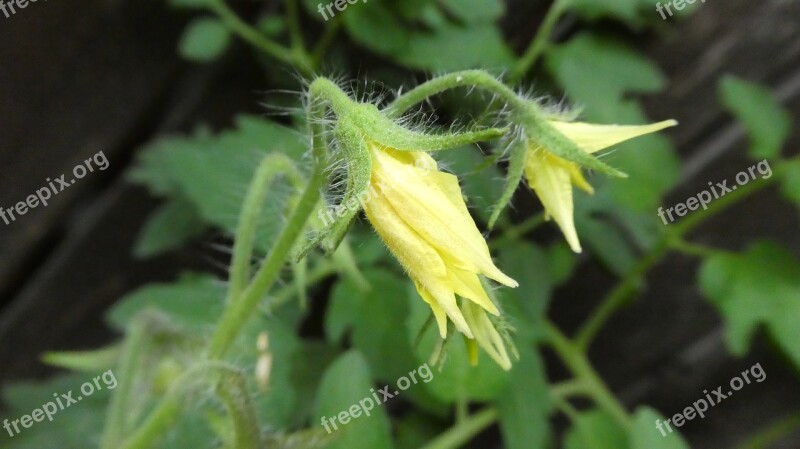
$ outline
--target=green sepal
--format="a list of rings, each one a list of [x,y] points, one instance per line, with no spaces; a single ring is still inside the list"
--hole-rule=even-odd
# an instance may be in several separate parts
[[[471,131],[460,133],[428,134],[410,130],[398,124],[389,118],[375,106],[371,104],[361,104],[354,116],[358,118],[357,124],[369,138],[386,147],[401,151],[417,151],[434,152],[459,147],[464,145],[496,139],[508,133],[509,128],[489,128],[477,131]]]
[[[340,204],[345,206],[345,213],[340,217],[336,214],[334,221],[323,229],[296,254],[296,259],[300,260],[314,247],[320,245],[328,255],[332,255],[336,250],[352,224],[354,219],[361,209],[359,196],[369,189],[372,167],[372,160],[363,133],[354,123],[355,117],[348,115],[340,119],[334,131],[336,137],[345,159],[347,170],[347,185],[344,198]],[[354,207],[348,206],[354,204],[358,205]]]
[[[527,115],[525,124],[528,137],[537,144],[541,146],[557,156],[575,163],[589,169],[593,169],[610,176],[624,178],[628,178],[627,174],[609,166],[580,148],[577,144],[561,133],[549,124],[543,114],[539,111],[537,106],[532,103]]]
[[[502,195],[495,204],[488,224],[489,229],[493,228],[501,213],[511,200],[517,188],[523,177],[528,143],[527,138],[524,136],[513,143],[511,149],[505,185]]]

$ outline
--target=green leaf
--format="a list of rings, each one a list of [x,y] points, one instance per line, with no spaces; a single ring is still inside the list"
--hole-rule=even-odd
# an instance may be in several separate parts
[[[220,20],[211,18],[200,18],[191,22],[185,30],[179,44],[179,53],[185,58],[192,61],[205,62],[211,61],[217,58],[225,51],[229,44],[231,39],[231,35],[227,28]]]
[[[794,162],[783,164],[783,170],[781,174],[781,192],[784,197],[794,202],[800,208],[800,161],[794,161]]]
[[[368,7],[354,7],[347,10],[347,14],[343,14],[345,27],[353,40],[375,52],[389,57],[409,67],[426,70],[444,71],[479,67],[483,68],[502,69],[510,67],[514,61],[513,53],[506,45],[497,26],[489,21],[483,21],[465,26],[443,20],[431,20],[431,9],[427,7],[415,8],[402,7],[406,2],[396,4],[383,0],[370,0]],[[426,21],[430,28],[414,26],[413,20]],[[481,2],[480,6],[486,10],[490,10],[491,6],[488,2]],[[449,7],[457,6],[458,2],[450,1]],[[475,17],[470,13],[465,13],[470,21]],[[469,51],[462,50],[469,47]]]
[[[134,248],[134,255],[138,258],[146,258],[158,255],[180,247],[204,232],[206,228],[194,205],[184,199],[170,200],[157,210],[149,219],[141,231]]]
[[[768,88],[731,76],[726,76],[719,85],[719,94],[724,105],[744,126],[750,136],[751,146],[749,150],[750,156],[755,159],[773,158],[778,156],[791,130],[791,116],[787,110],[781,106],[777,99]]]
[[[650,0],[617,0],[605,2],[600,2],[592,0],[570,0],[569,4],[570,8],[585,18],[591,20],[596,20],[604,18],[614,18],[626,22],[630,24],[637,25],[646,19],[657,17],[663,20],[656,9],[655,3]],[[670,10],[675,16],[688,14],[698,6],[685,3],[681,3],[685,6],[679,10],[670,3]],[[664,13],[664,17],[669,18],[671,16],[665,8]]]
[[[589,412],[579,414],[567,432],[564,442],[564,449],[632,449],[628,443],[628,436],[623,428],[622,429],[614,418],[607,414],[598,410],[594,410]]]
[[[473,23],[492,22],[499,19],[504,15],[505,9],[504,3],[499,0],[442,0],[442,4],[449,12],[467,23]]]
[[[669,425],[673,432],[669,432],[669,429],[664,423],[663,428],[663,433],[656,428],[656,421],[664,422],[666,420],[658,412],[648,407],[640,407],[635,411],[633,426],[630,433],[630,449],[689,449],[688,445],[683,438],[676,430],[675,425]]]
[[[536,352],[526,347],[521,352],[521,358],[511,371],[508,388],[498,397],[497,404],[500,425],[506,449],[528,449],[532,447],[547,447],[550,439],[550,432],[548,416],[552,408],[550,401],[550,392],[543,364]]]
[[[390,426],[383,404],[376,404],[372,392],[373,387],[369,368],[365,359],[358,351],[352,350],[339,357],[326,371],[318,391],[315,416],[311,421],[324,427],[323,423],[327,423],[328,429],[336,436],[333,442],[325,446],[326,449],[386,449],[393,448]]]
[[[49,365],[76,371],[95,373],[116,365],[120,352],[120,347],[116,345],[92,351],[68,352],[48,352],[42,357],[42,361]]]
[[[666,79],[659,69],[649,60],[619,41],[595,36],[584,32],[567,42],[549,51],[546,55],[546,67],[571,98],[585,107],[585,115],[594,122],[612,123],[621,118],[617,112],[617,106],[628,93],[647,93],[658,92],[665,87]]]
[[[388,381],[392,381],[406,374],[418,365],[406,337],[403,322],[408,313],[407,294],[407,280],[387,271],[381,270],[368,270],[363,273],[372,289],[364,293],[352,280],[346,278],[340,279],[334,287],[325,323],[326,333],[331,341],[338,342],[347,329],[352,329],[352,343],[368,360],[375,377]]]
[[[187,138],[166,138],[156,141],[140,154],[137,165],[130,176],[133,181],[146,184],[155,194],[188,200],[196,209],[205,222],[219,227],[232,236],[236,231],[242,206],[249,183],[262,159],[270,153],[282,153],[299,163],[308,146],[303,134],[259,118],[243,116],[236,119],[237,128],[212,137],[202,132]],[[256,242],[257,251],[266,252],[280,229],[281,221],[274,218],[285,211],[289,196],[295,193],[295,187],[283,182],[272,187],[260,217]]]
[[[42,409],[44,405],[51,402],[56,405],[54,394],[68,394],[71,390],[73,398],[84,397],[78,403],[74,403],[52,415],[52,422],[45,415],[44,420],[27,429],[20,426],[20,433],[11,438],[7,437],[7,431],[3,430],[4,449],[37,449],[55,447],[62,449],[83,449],[96,446],[105,422],[105,411],[109,396],[109,390],[101,380],[100,385],[103,389],[96,389],[91,395],[83,396],[80,391],[82,384],[88,381],[94,385],[91,379],[102,372],[95,372],[93,376],[84,373],[58,377],[45,382],[27,382],[4,386],[2,395],[6,408],[3,414],[13,420],[25,415],[31,415],[35,409]]]
[[[533,341],[542,335],[542,325],[553,289],[568,278],[574,264],[574,257],[570,252],[565,253],[561,250],[545,250],[531,242],[519,241],[514,245],[503,248],[498,255],[498,266],[502,267],[506,273],[520,284],[517,289],[503,288],[496,292],[502,309],[508,316],[511,326],[517,330],[520,338],[525,341]]]
[[[473,213],[485,222],[489,220],[494,203],[502,194],[503,189],[502,174],[495,164],[486,164],[488,157],[484,155],[474,146],[467,146],[439,154],[443,167],[459,176],[463,194]]]
[[[753,335],[761,325],[795,364],[800,369],[800,329],[795,318],[800,315],[800,262],[785,249],[772,242],[755,243],[746,253],[730,255],[716,255],[707,259],[701,269],[699,277],[702,291],[723,315],[726,327],[726,339],[731,352],[740,356],[746,353]]]
[[[125,329],[130,320],[141,311],[148,308],[153,308],[162,312],[171,318],[175,324],[197,332],[203,332],[213,327],[223,310],[226,286],[211,275],[185,274],[174,284],[154,284],[143,287],[128,295],[115,305],[107,314],[107,320],[114,327],[121,330]]]

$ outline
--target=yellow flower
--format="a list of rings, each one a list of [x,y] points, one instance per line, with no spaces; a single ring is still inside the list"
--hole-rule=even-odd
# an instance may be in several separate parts
[[[545,148],[534,142],[528,147],[525,164],[525,176],[544,206],[546,215],[557,223],[571,248],[576,252],[582,252],[573,219],[573,203],[572,184],[591,194],[593,190],[582,174],[577,164],[554,155]],[[677,121],[669,120],[649,125],[635,126],[599,125],[576,122],[549,121],[549,124],[562,134],[576,143],[579,148],[590,154],[627,140],[677,125]]]
[[[367,217],[377,232],[413,280],[420,295],[431,306],[442,338],[447,336],[447,318],[451,320],[459,331],[485,349],[490,356],[506,369],[510,368],[510,361],[501,338],[486,314],[499,315],[499,311],[482,286],[478,275],[484,275],[508,287],[517,287],[518,283],[500,271],[492,261],[487,244],[476,226],[465,205],[456,176],[438,171],[436,163],[427,153],[400,151],[369,143],[372,165],[369,196],[362,200]],[[464,298],[460,308],[456,295]]]

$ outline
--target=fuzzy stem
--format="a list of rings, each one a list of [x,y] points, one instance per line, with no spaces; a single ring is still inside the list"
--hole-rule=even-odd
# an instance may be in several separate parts
[[[240,375],[236,369],[225,364],[210,362],[204,362],[188,370],[173,382],[170,389],[155,409],[150,414],[143,424],[123,443],[114,447],[121,449],[149,449],[153,447],[154,443],[168,428],[176,419],[182,408],[183,396],[188,386],[198,379],[213,374],[221,374],[221,382],[226,382],[225,376]],[[235,446],[239,448],[251,449],[247,446]],[[244,425],[237,422],[236,426]],[[238,418],[232,415],[232,420]],[[212,379],[214,383],[218,379]]]
[[[249,281],[250,276],[251,264],[258,224],[268,192],[268,186],[280,175],[287,174],[293,180],[293,184],[300,185],[304,183],[292,160],[282,154],[268,154],[262,161],[257,169],[246,196],[242,209],[234,243],[233,254],[230,271],[230,284],[228,296],[228,302],[239,297]]]
[[[334,84],[325,78],[319,78],[312,83],[309,90],[311,114],[309,122],[312,136],[312,149],[314,165],[308,184],[297,204],[262,265],[257,272],[249,286],[244,290],[239,299],[234,301],[225,311],[212,337],[208,352],[209,359],[216,360],[222,359],[243,325],[257,307],[258,303],[275,283],[288,257],[299,237],[316,208],[324,184],[327,180],[326,170],[327,166],[327,142],[324,137],[325,129],[322,123],[325,113],[325,100],[336,112],[346,108],[351,100]]]
[[[465,70],[444,75],[434,78],[420,85],[398,97],[388,106],[383,110],[388,118],[398,118],[414,106],[423,102],[428,98],[448,90],[463,87],[476,87],[493,93],[520,111],[524,111],[528,109],[527,105],[515,92],[489,73],[482,70]]]

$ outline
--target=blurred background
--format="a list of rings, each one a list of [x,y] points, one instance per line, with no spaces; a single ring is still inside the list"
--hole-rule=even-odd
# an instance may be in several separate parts
[[[142,146],[165,134],[189,132],[200,122],[217,131],[231,126],[236,114],[266,115],[275,89],[297,89],[294,71],[279,63],[255,55],[247,45],[234,38],[224,55],[209,63],[188,62],[177,53],[179,39],[194,13],[151,0],[84,0],[80,2],[54,1],[33,3],[8,18],[0,16],[0,206],[8,208],[101,150],[109,158],[109,169],[92,173],[10,225],[0,222],[0,384],[50,376],[55,371],[39,362],[43,351],[88,349],[104,345],[117,337],[103,322],[103,313],[126,293],[149,282],[173,280],[180,272],[193,269],[225,274],[214,233],[206,233],[180,249],[146,260],[131,254],[148,216],[161,205],[158,199],[124,177]],[[744,130],[718,101],[717,82],[728,73],[769,87],[794,117],[800,117],[800,2],[785,0],[709,0],[689,15],[662,22],[653,5],[642,9],[652,26],[638,27],[600,18],[589,23],[595,33],[615,35],[660,66],[667,83],[662,91],[639,96],[649,118],[676,118],[682,125],[667,132],[681,159],[680,181],[661,204],[674,204],[752,165],[743,153],[748,143]],[[743,359],[733,358],[725,347],[723,320],[696,288],[697,259],[673,254],[647,277],[647,290],[604,328],[590,354],[599,372],[626,405],[649,404],[669,417],[701,397],[702,390],[722,385],[755,363],[762,363],[768,380],[741,390],[734,399],[714,407],[704,420],[691,422],[680,429],[695,449],[731,448],[754,432],[779,420],[800,421],[800,388],[793,368],[762,338]],[[769,238],[800,257],[798,210],[770,187],[705,223],[692,235],[693,241],[738,251],[756,238]],[[612,288],[615,276],[592,259],[581,259],[574,280],[555,291],[550,314],[567,332],[574,330],[597,302],[597,292]],[[334,43],[324,71],[347,77],[386,80],[390,87],[426,78],[426,71],[396,67],[392,61],[344,38]],[[499,25],[504,38],[513,51],[522,53],[543,20],[550,2],[509,0]],[[231,4],[248,21],[282,7],[278,1],[238,1]],[[568,14],[554,29],[554,41],[566,40],[588,25],[584,19]],[[769,447],[780,449],[800,448],[799,429]],[[306,13],[304,32],[319,37],[321,24]],[[793,131],[786,150],[795,155],[800,135]],[[549,227],[533,234],[531,238],[548,238],[558,232]]]

